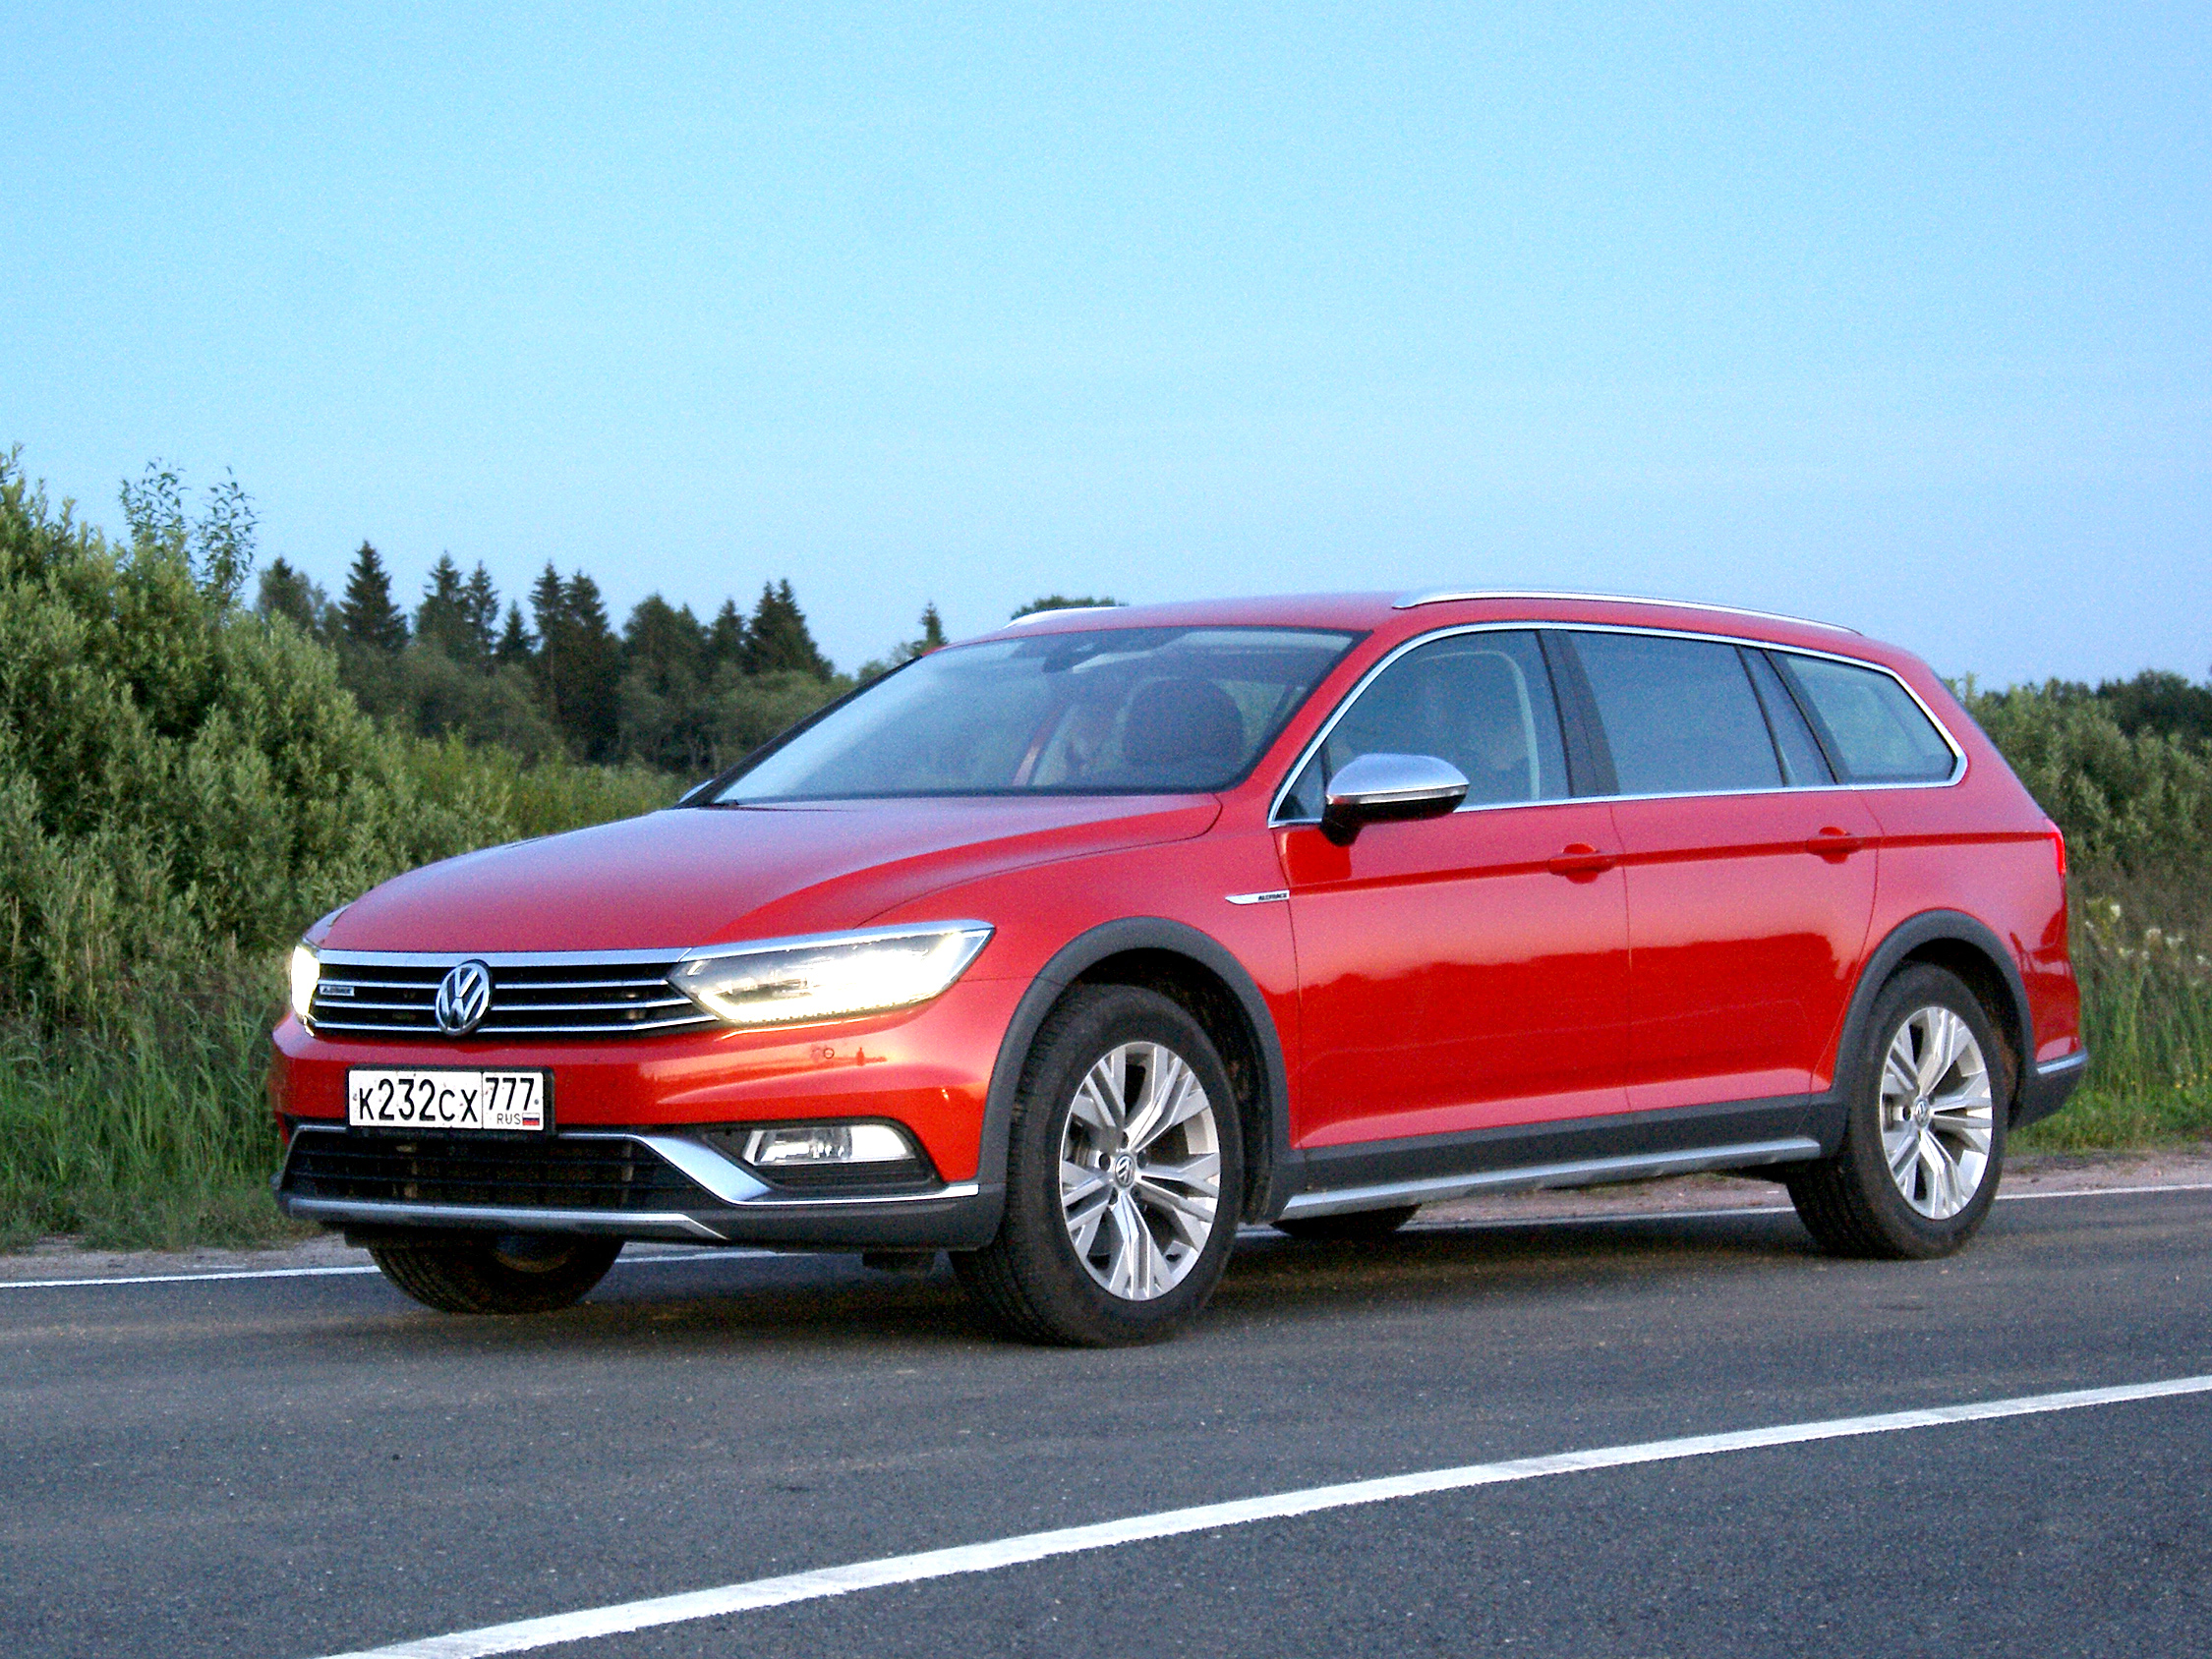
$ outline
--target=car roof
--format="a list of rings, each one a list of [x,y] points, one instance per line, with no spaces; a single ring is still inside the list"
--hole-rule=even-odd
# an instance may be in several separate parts
[[[1838,625],[1709,602],[1531,590],[1441,590],[1426,592],[1263,596],[1140,605],[1077,607],[1032,613],[981,637],[1016,637],[1109,628],[1170,626],[1265,626],[1413,633],[1455,622],[1524,622],[1589,626],[1651,627],[1726,635],[1857,655],[1857,631]]]

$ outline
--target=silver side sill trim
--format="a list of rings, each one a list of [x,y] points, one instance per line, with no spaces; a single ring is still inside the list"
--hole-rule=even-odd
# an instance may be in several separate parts
[[[2038,1078],[2048,1078],[2084,1067],[2088,1061],[2088,1052],[2084,1049],[2047,1062],[2039,1062],[2036,1068]]]
[[[1822,1153],[1820,1143],[1804,1136],[1668,1153],[1582,1161],[1303,1193],[1292,1198],[1281,1213],[1284,1219],[1336,1215],[1412,1203],[1437,1202],[1484,1191],[1576,1186],[1815,1159]]]
[[[728,1238],[692,1217],[676,1212],[618,1212],[318,1198],[279,1194],[279,1203],[289,1215],[340,1225],[424,1224],[495,1229],[505,1231],[611,1234],[626,1237],[659,1237],[726,1243]]]

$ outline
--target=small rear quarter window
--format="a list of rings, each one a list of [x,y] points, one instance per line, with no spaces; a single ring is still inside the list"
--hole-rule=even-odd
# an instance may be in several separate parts
[[[1943,781],[1950,776],[1956,764],[1954,753],[1913,697],[1888,673],[1828,659],[1776,653],[1774,658],[1801,694],[1847,781],[1857,783]]]

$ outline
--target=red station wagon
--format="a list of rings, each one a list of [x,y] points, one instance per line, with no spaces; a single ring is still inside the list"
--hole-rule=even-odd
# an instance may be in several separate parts
[[[879,1265],[913,1265],[940,1248],[1002,1327],[1032,1340],[1102,1344],[1161,1336],[1203,1305],[1245,1222],[1310,1238],[1379,1236],[1428,1203],[1483,1191],[1741,1170],[1780,1178],[1818,1240],[1848,1255],[1928,1258],[1963,1244],[1993,1202],[2008,1132],[2057,1110],[2083,1072],[2060,834],[1944,685],[1916,658],[1837,628],[1717,607],[1563,595],[1450,593],[1284,599],[1049,612],[918,659],[834,705],[658,814],[455,858],[392,880],[316,925],[298,949],[268,1088],[289,1143],[277,1202],[366,1244],[394,1285],[434,1308],[482,1313],[551,1310],[583,1296],[629,1238],[864,1251]]]

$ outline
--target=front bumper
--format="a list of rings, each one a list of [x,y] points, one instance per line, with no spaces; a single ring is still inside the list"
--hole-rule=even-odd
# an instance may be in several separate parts
[[[990,1241],[1000,1222],[1004,1189],[972,1180],[938,1182],[897,1193],[802,1194],[770,1185],[699,1138],[664,1129],[565,1131],[542,1138],[371,1135],[342,1128],[302,1124],[273,1186],[282,1212],[364,1237],[462,1231],[581,1233],[621,1238],[813,1248],[974,1248]]]

